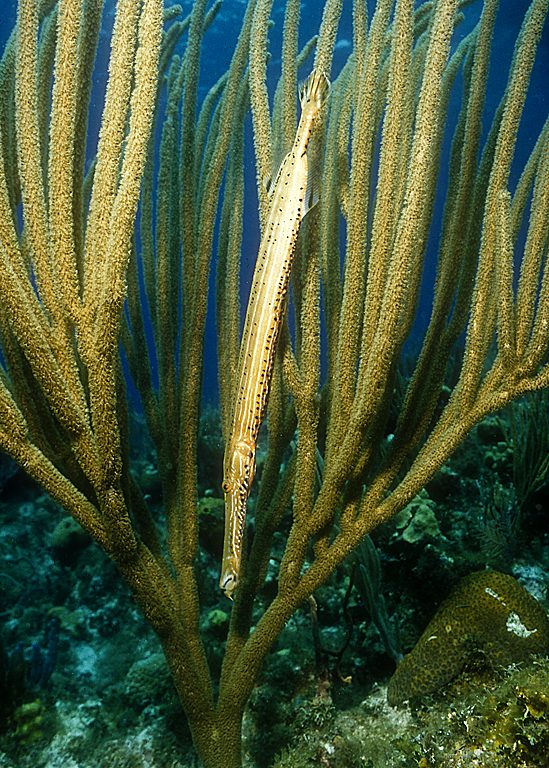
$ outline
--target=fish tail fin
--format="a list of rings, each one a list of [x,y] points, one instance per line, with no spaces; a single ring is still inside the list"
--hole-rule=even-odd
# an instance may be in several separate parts
[[[305,82],[301,85],[299,94],[302,111],[304,111],[308,105],[313,108],[315,112],[320,109],[325,102],[328,96],[330,88],[330,82],[324,73],[319,69],[314,69]]]

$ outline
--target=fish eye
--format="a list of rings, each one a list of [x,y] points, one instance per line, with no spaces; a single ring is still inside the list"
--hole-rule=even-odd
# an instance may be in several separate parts
[[[224,493],[229,493],[231,490],[231,485],[229,481],[223,481],[222,485],[222,489]]]

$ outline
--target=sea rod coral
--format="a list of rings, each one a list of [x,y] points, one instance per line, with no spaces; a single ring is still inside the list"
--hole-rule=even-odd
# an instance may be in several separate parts
[[[19,0],[17,23],[0,63],[0,445],[109,553],[162,645],[203,764],[209,768],[241,766],[241,718],[263,660],[289,618],[373,528],[407,506],[483,416],[549,383],[549,276],[546,255],[549,221],[548,123],[542,128],[516,183],[510,179],[518,131],[548,0],[531,1],[486,142],[480,138],[497,1],[486,0],[472,30],[455,45],[453,34],[462,17],[457,0],[437,0],[414,7],[410,0],[379,0],[371,19],[360,0],[353,7],[352,52],[339,72],[331,69],[343,3],[327,0],[317,38],[299,43],[299,1],[286,1],[280,74],[271,108],[267,83],[271,0],[249,0],[228,69],[199,102],[200,57],[220,5],[195,0],[189,19],[176,20],[179,8],[164,9],[160,0],[117,0],[102,120],[96,147],[88,119],[93,66],[100,30],[102,6],[100,0]],[[297,80],[316,68],[331,81],[330,96],[309,144],[310,163],[320,178],[320,202],[306,215],[297,244],[292,273],[293,334],[284,326],[275,360],[268,412],[269,442],[255,507],[253,537],[246,534],[220,681],[212,681],[199,628],[197,486],[196,458],[210,267],[215,255],[219,388],[224,437],[228,438],[240,339],[239,277],[243,224],[257,215],[244,198],[245,119],[251,108],[261,228],[265,227],[274,159],[285,156],[295,135]],[[438,264],[429,322],[391,439],[385,441],[398,361],[414,324],[429,238],[434,231],[435,191],[444,171],[449,178],[442,224],[438,232]],[[159,531],[129,465],[128,407],[121,348],[140,398],[158,459],[167,527]],[[252,629],[252,607],[266,577],[274,535],[283,518],[291,519],[274,595]],[[462,332],[467,334],[460,373],[443,409],[437,407],[448,361]],[[450,117],[450,91],[462,99],[457,124]],[[454,134],[449,161],[441,154],[446,129]],[[322,485],[317,482],[317,455],[323,458]],[[186,35],[184,55],[173,53]],[[145,327],[151,319],[154,351]],[[155,130],[162,136],[155,156]]]

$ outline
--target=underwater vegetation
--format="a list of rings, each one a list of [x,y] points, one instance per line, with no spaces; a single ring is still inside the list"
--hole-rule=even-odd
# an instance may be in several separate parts
[[[420,768],[432,765],[451,768],[455,766],[477,765],[489,768],[546,768],[549,764],[549,658],[534,659],[528,667],[511,669],[501,680],[483,684],[473,677],[470,685],[464,684],[460,696],[442,703],[442,715],[439,719],[433,718],[433,725],[424,737],[425,757],[419,762]]]
[[[26,657],[24,645],[21,640],[10,654],[6,651],[0,637],[0,735],[10,730],[22,741],[29,743],[41,737],[44,707],[37,696],[47,685],[56,666],[59,640],[59,621],[55,618],[51,621],[47,637],[47,646],[44,652],[36,642],[32,646],[30,662]]]
[[[420,706],[399,716],[392,716],[376,691],[359,705],[344,713],[330,713],[330,718],[319,719],[320,727],[308,729],[305,735],[294,728],[294,743],[279,752],[274,762],[274,768],[428,768],[546,768],[549,764],[549,658],[535,660],[523,669],[512,669],[502,676],[485,675],[485,671],[471,669],[464,674],[457,687],[431,698]]]

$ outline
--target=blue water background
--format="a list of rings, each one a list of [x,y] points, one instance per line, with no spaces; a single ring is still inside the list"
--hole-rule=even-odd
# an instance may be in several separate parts
[[[511,193],[549,111],[549,34],[546,23],[533,72],[525,112],[521,125],[511,180]],[[203,99],[208,90],[230,63],[246,4],[240,0],[224,0],[220,13],[205,37],[202,54],[199,98]],[[504,0],[500,5],[494,39],[487,100],[484,119],[485,133],[501,97],[508,72],[514,44],[528,3],[523,0]],[[241,293],[242,315],[244,314],[259,241],[255,170],[252,142],[251,121],[248,117],[246,128],[245,182],[246,186],[245,229],[242,247],[242,286]],[[409,343],[416,345],[429,320],[433,282],[435,274],[439,228],[447,181],[442,175],[437,191],[435,218],[428,245],[426,265],[417,321]],[[106,81],[109,49],[109,31],[114,17],[114,0],[108,0],[104,12],[104,31],[101,36],[95,75],[96,82],[92,98],[88,152],[88,163],[92,158],[95,150],[104,90]],[[210,270],[209,311],[206,335],[204,381],[204,400],[215,405],[218,401],[217,358],[213,303],[215,276],[215,261]],[[272,57],[268,67],[269,87],[272,95],[280,69],[280,55],[284,8],[283,1],[275,0],[272,13],[275,25],[270,34]],[[351,50],[352,30],[352,5],[350,0],[344,0],[343,18],[339,30],[332,76],[339,72]],[[301,5],[300,45],[318,31],[323,4],[317,0],[310,0]],[[16,6],[12,0],[0,0],[0,45],[2,50],[15,20]],[[442,167],[446,167],[453,126],[460,100],[461,77],[457,78],[451,102],[451,114],[444,146]],[[454,47],[471,30],[480,15],[481,3],[477,2],[465,10],[466,21],[458,27],[454,36]],[[191,10],[192,1],[182,2],[184,16]],[[309,60],[301,74],[303,78],[309,73],[312,64]],[[375,4],[369,3],[372,13]]]

